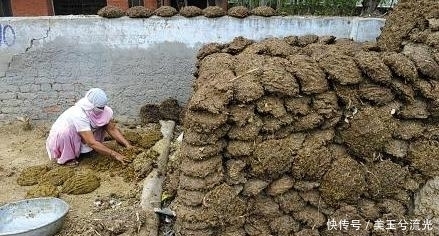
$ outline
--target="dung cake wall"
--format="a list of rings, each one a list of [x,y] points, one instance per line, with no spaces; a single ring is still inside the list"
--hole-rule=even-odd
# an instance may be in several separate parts
[[[423,219],[434,220],[435,215],[427,214],[414,204],[415,195],[428,180],[439,174],[439,135],[437,126],[439,103],[437,46],[413,40],[405,43],[402,51],[380,50],[379,44],[357,43],[347,40],[309,35],[267,39],[257,42],[240,37],[227,44],[208,44],[199,51],[194,91],[188,103],[184,123],[184,138],[180,155],[181,161],[179,183],[176,198],[171,205],[178,215],[174,230],[180,235],[320,235],[371,235],[374,227],[365,228],[367,222],[382,220]],[[334,231],[327,227],[327,221],[337,224],[342,220],[356,220],[363,226],[360,230]],[[393,232],[400,236],[406,233],[398,229]],[[427,28],[433,32],[438,29]]]

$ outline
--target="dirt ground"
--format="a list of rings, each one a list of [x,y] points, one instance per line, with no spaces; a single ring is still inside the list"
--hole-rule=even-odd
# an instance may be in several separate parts
[[[100,185],[97,189],[90,193],[78,195],[72,195],[60,193],[59,198],[63,199],[71,206],[62,229],[57,235],[137,235],[145,219],[145,215],[141,213],[139,204],[142,182],[137,179],[128,179],[114,171],[99,171],[93,170],[100,180]],[[0,205],[26,198],[26,193],[35,186],[21,186],[17,184],[17,178],[24,169],[32,166],[45,165],[55,169],[58,165],[49,161],[45,148],[45,141],[49,125],[45,124],[39,124],[33,130],[27,131],[23,130],[21,123],[2,123],[0,127],[0,180],[2,191],[0,191]],[[78,171],[84,171],[90,167],[87,160],[81,160],[79,166],[68,167]],[[120,168],[124,168],[115,164],[113,166]]]

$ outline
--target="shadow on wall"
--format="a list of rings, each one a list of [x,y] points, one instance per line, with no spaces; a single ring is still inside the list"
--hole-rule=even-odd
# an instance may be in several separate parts
[[[1,95],[1,111],[5,120],[14,119],[18,116],[26,116],[34,120],[53,120],[64,110],[75,103],[90,87],[99,87],[105,90],[109,97],[109,104],[115,112],[115,116],[119,121],[130,122],[138,121],[140,107],[148,103],[158,103],[169,97],[177,99],[181,104],[185,104],[192,90],[191,85],[193,79],[192,72],[194,68],[196,50],[179,43],[165,42],[146,49],[110,49],[100,44],[80,45],[68,45],[64,39],[58,39],[41,48],[23,54],[15,55],[5,76],[2,80],[3,85],[0,89],[9,91]]]

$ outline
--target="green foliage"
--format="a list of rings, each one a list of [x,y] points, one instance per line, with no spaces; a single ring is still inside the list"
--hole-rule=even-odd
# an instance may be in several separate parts
[[[358,15],[361,7],[361,0],[229,0],[229,7],[238,6],[245,6],[251,9],[260,6],[269,6],[275,9],[280,13],[291,15],[328,15],[337,16]],[[380,0],[381,4],[386,5],[392,5],[398,0]]]
[[[353,15],[356,8],[356,4],[357,0],[287,0],[280,6],[279,10],[288,14],[297,15]]]

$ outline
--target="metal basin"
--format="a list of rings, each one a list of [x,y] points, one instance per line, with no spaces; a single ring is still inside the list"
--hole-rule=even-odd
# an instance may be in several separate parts
[[[64,219],[69,209],[69,205],[64,201],[58,198],[48,197],[46,198],[38,198],[28,199],[6,204],[0,207],[0,236],[49,236],[53,235],[59,231],[64,221]]]

